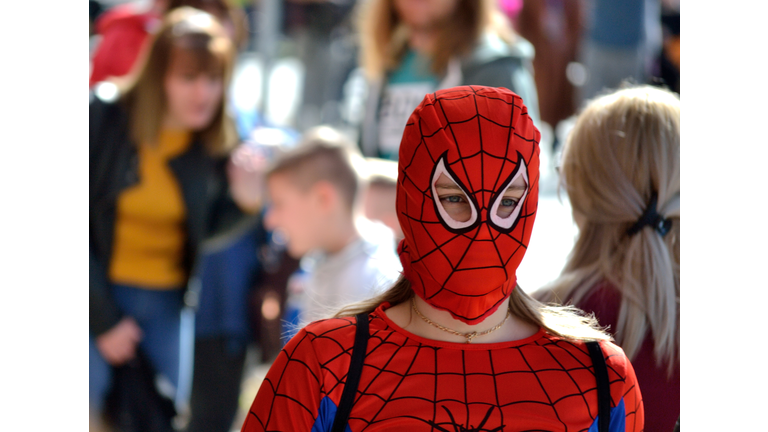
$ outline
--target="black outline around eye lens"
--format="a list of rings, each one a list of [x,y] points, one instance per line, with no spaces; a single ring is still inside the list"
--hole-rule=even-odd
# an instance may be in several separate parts
[[[477,227],[481,219],[478,205],[473,195],[468,192],[466,187],[461,182],[449,165],[446,156],[448,151],[446,150],[437,160],[430,175],[429,191],[432,191],[432,199],[435,212],[441,224],[450,232],[457,234],[463,234]],[[433,184],[436,179],[434,177],[441,160],[445,169],[450,175],[453,181],[457,184],[464,194],[471,206],[473,206],[476,212],[476,216],[475,221],[468,226],[463,228],[452,228],[443,218],[438,207],[438,198],[433,190]]]
[[[527,195],[530,190],[530,179],[527,180],[525,194],[517,203],[516,207],[520,207],[520,211],[511,226],[508,228],[501,227],[494,223],[491,216],[491,212],[496,202],[504,193],[525,162],[520,152],[517,152],[518,158],[518,163],[509,176],[501,183],[501,187],[491,198],[489,205],[488,215],[487,219],[490,226],[502,233],[508,233],[515,229],[516,226],[520,219],[520,215],[522,212],[522,206],[527,198]]]

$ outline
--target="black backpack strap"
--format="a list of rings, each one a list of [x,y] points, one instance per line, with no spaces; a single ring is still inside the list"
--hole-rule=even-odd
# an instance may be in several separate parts
[[[362,370],[367,348],[367,343],[369,336],[369,332],[368,328],[369,320],[367,312],[356,315],[357,320],[354,346],[353,348],[350,366],[342,395],[335,416],[331,432],[343,432],[346,428],[357,390]]]
[[[597,341],[591,341],[586,343],[593,363],[597,383],[598,401],[598,432],[609,432],[610,419],[611,413],[611,401],[610,388],[606,363],[603,353]]]

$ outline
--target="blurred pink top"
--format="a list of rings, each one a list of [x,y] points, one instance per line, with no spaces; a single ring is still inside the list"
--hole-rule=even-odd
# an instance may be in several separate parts
[[[521,10],[523,6],[523,0],[499,0],[499,5],[506,16],[507,15],[510,19],[514,20],[517,16]]]

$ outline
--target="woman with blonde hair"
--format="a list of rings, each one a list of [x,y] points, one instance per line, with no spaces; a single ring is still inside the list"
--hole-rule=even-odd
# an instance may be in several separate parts
[[[399,143],[409,115],[421,100],[424,94],[459,85],[477,85],[507,88],[521,96],[526,102],[534,123],[538,123],[538,106],[532,64],[534,50],[530,43],[515,33],[500,9],[497,0],[431,0],[415,2],[407,0],[371,0],[360,3],[358,24],[361,69],[350,80],[347,87],[346,119],[360,130],[359,142],[365,156],[397,160]]]
[[[539,135],[520,97],[506,89],[466,85],[427,94],[408,120],[400,147],[397,189],[397,210],[404,237],[398,248],[404,275],[389,289],[373,299],[344,308],[333,318],[312,322],[296,334],[278,356],[267,375],[251,407],[242,431],[371,431],[394,430],[423,431],[486,431],[519,430],[627,432],[643,431],[643,405],[632,367],[623,352],[589,319],[571,307],[547,306],[531,298],[517,285],[515,274],[529,243],[538,203]]]
[[[572,304],[588,312],[594,312],[601,325],[607,326],[634,365],[646,409],[646,430],[671,432],[679,415],[680,385],[680,323],[679,319],[680,259],[680,101],[676,94],[654,87],[642,86],[622,89],[595,99],[581,112],[564,148],[560,170],[562,186],[568,194],[579,235],[560,278],[533,295],[542,301]]]
[[[180,314],[183,304],[194,306],[196,291],[187,289],[196,272],[195,264],[203,239],[243,216],[229,198],[225,167],[229,152],[238,141],[234,126],[226,111],[225,93],[232,71],[235,52],[231,38],[212,15],[184,6],[169,13],[145,54],[137,71],[122,87],[107,82],[96,87],[90,102],[90,223],[89,261],[90,265],[89,312],[90,355],[89,374],[91,407],[98,413],[101,409],[118,367],[144,359],[166,384],[162,386],[172,395],[190,378],[180,368]],[[155,430],[145,425],[141,430]]]

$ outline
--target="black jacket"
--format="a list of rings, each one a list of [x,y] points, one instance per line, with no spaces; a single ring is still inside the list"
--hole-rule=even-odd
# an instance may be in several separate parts
[[[136,145],[130,138],[127,111],[120,102],[109,102],[91,95],[90,108],[90,192],[89,196],[90,222],[89,260],[90,274],[89,303],[90,332],[96,336],[102,334],[119,322],[122,316],[111,295],[107,273],[112,253],[117,197],[127,188],[139,182],[138,156]],[[169,161],[169,165],[180,186],[186,209],[186,244],[184,259],[185,266],[190,276],[194,271],[194,263],[203,239],[228,227],[243,219],[243,215],[229,196],[225,170],[226,158],[216,158],[209,156],[199,139],[195,139],[187,151]]]

